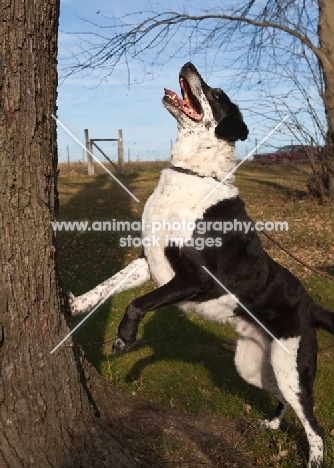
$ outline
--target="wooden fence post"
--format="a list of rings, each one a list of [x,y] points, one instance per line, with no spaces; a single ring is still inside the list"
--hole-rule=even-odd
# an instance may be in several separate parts
[[[86,151],[88,167],[88,175],[93,175],[94,173],[94,164],[93,159],[91,155],[92,151],[92,146],[89,137],[88,129],[84,129],[85,138],[86,144]]]
[[[124,169],[124,155],[123,138],[122,131],[120,128],[118,131],[118,168],[120,173],[123,173]]]

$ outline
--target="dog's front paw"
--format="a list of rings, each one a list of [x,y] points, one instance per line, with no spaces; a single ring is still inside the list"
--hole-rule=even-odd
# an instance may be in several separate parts
[[[75,315],[75,305],[74,307],[75,300],[75,296],[70,292],[65,292],[64,295],[64,308],[65,314],[71,316]]]
[[[116,353],[119,353],[127,351],[127,350],[133,346],[134,342],[128,343],[127,343],[122,339],[118,336],[115,337],[112,347],[112,351]]]
[[[90,300],[84,295],[76,297],[70,292],[64,292],[64,306],[65,314],[71,316],[75,316],[87,313],[87,312],[91,311],[95,304],[94,299]]]

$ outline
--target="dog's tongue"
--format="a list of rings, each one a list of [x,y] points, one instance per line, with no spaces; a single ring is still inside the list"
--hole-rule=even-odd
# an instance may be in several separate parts
[[[203,114],[197,112],[197,111],[188,97],[188,95],[185,95],[186,99],[181,99],[177,94],[177,93],[166,88],[164,88],[165,94],[165,96],[169,97],[169,99],[173,102],[174,106],[178,108],[188,117],[196,121],[200,121],[202,119],[203,115]]]

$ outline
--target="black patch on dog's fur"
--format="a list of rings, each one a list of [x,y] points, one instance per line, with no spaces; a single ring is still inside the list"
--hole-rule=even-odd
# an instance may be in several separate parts
[[[245,123],[243,121],[239,110],[236,105],[230,114],[221,120],[216,127],[215,132],[217,138],[234,141],[241,140],[246,140],[248,136],[248,129]]]

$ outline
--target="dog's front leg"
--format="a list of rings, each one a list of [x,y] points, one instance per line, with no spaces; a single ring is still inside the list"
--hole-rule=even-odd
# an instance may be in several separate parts
[[[115,294],[141,285],[150,279],[150,271],[146,259],[143,257],[139,257],[133,261],[122,270],[111,277],[88,292],[80,296],[76,297],[71,293],[66,293],[66,304],[65,308],[67,313],[73,316],[89,312],[95,306],[112,290],[115,289]],[[125,282],[124,280],[132,270],[134,272]]]
[[[191,277],[183,275],[176,275],[171,281],[159,288],[141,297],[134,300],[127,308],[118,328],[117,335],[114,341],[113,348],[114,352],[120,352],[125,351],[131,347],[135,342],[139,324],[147,312],[153,310],[193,298],[198,294],[202,292],[204,288],[203,280],[199,277]]]

